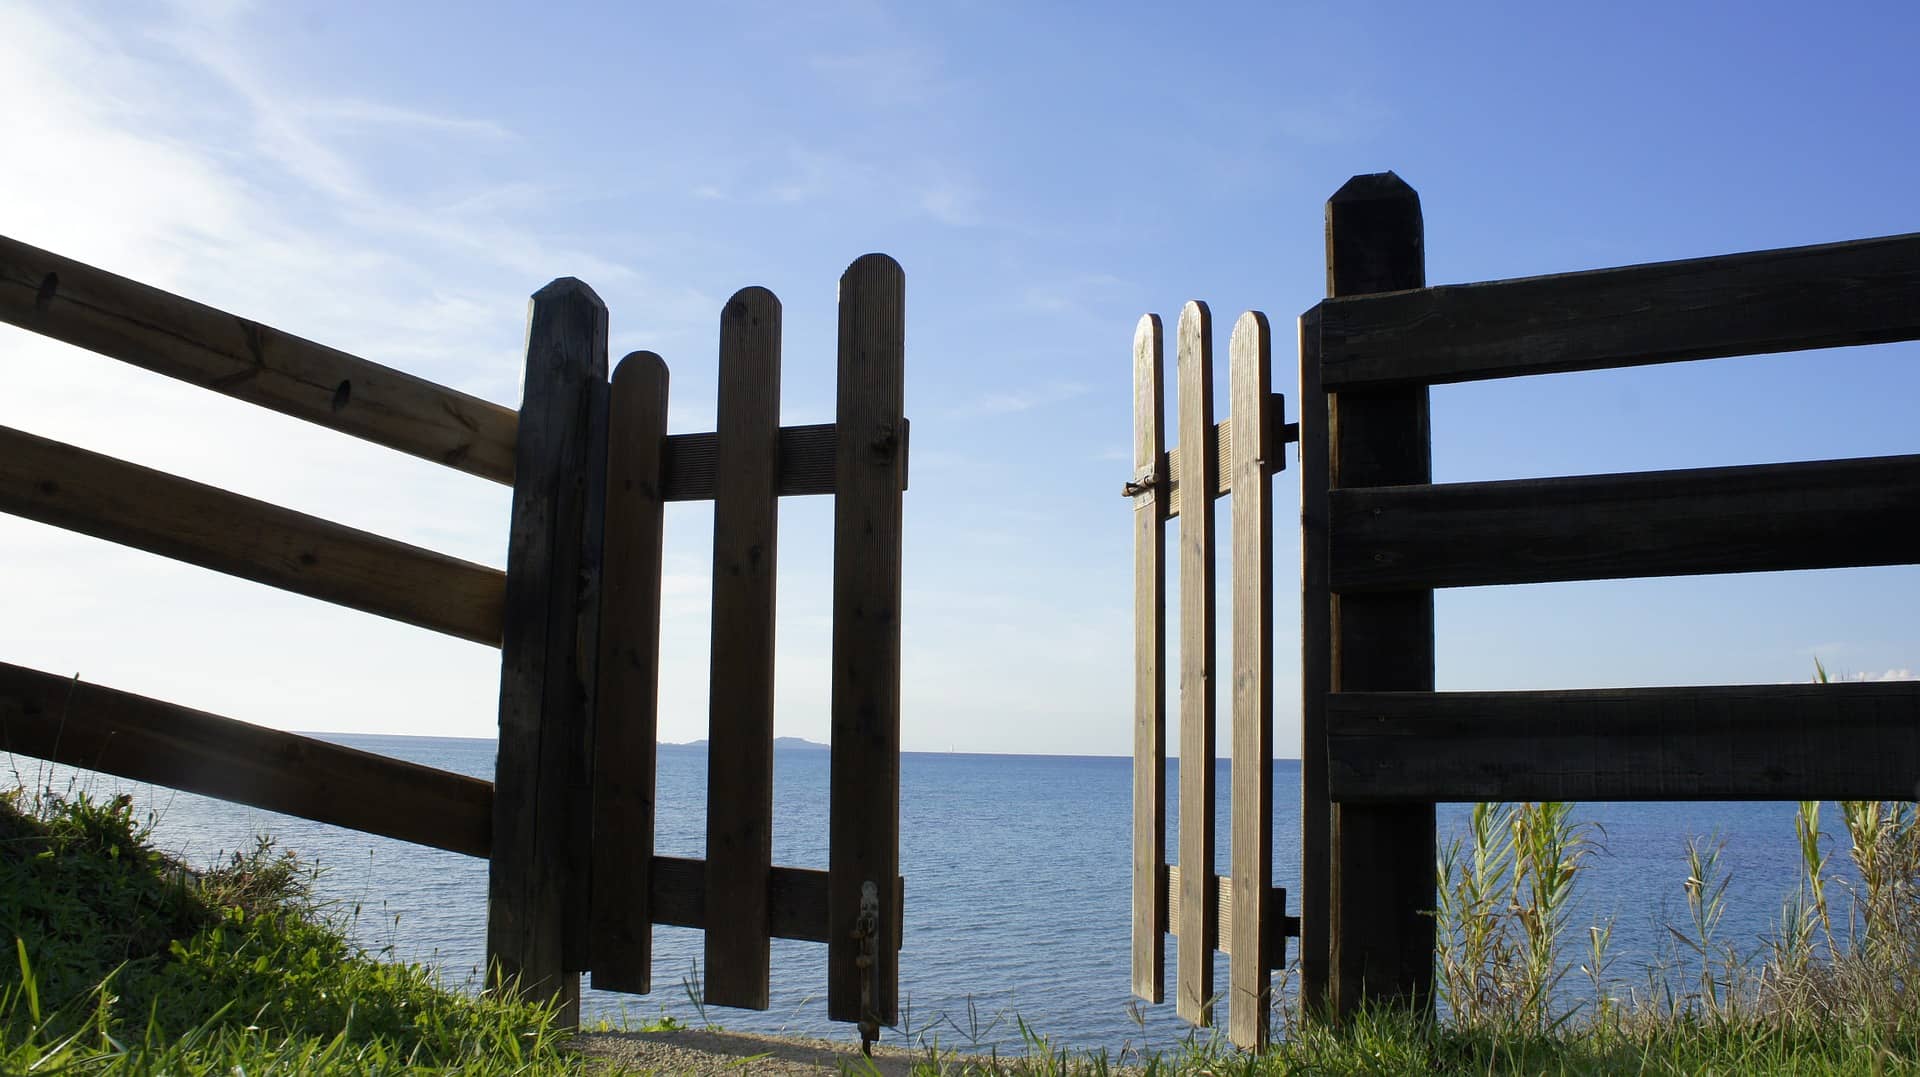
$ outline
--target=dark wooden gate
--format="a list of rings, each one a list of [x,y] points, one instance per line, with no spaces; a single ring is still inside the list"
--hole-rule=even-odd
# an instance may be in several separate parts
[[[859,1023],[866,1037],[897,1021],[902,890],[898,859],[898,797],[901,499],[906,482],[903,273],[884,254],[859,258],[841,279],[837,422],[807,428],[778,426],[780,303],[762,288],[739,292],[722,311],[719,431],[666,435],[667,369],[657,355],[635,352],[607,379],[608,310],[583,282],[559,279],[532,297],[522,406],[518,412],[0,236],[0,321],[513,487],[507,571],[477,565],[18,431],[0,428],[0,510],[503,649],[496,781],[489,783],[15,666],[0,664],[0,748],[490,859],[488,951],[492,977],[559,1003],[564,1022],[577,1021],[578,973],[591,970],[597,987],[647,991],[652,923],[707,928],[707,1001],[766,1008],[770,936],[826,942],[829,1017]],[[776,498],[809,494],[835,495],[830,854],[826,871],[771,865],[773,608]],[[663,503],[706,499],[716,503],[708,858],[700,862],[651,855]]]

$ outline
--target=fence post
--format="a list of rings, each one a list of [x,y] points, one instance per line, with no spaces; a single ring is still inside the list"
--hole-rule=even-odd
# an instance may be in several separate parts
[[[1434,941],[1435,814],[1433,805],[1332,805],[1328,797],[1325,712],[1327,692],[1434,690],[1433,596],[1431,589],[1335,596],[1328,588],[1326,552],[1327,492],[1337,488],[1426,483],[1431,480],[1428,392],[1425,386],[1327,395],[1320,390],[1318,326],[1302,324],[1303,443],[1314,456],[1303,470],[1303,693],[1304,896],[1303,985],[1313,1002],[1330,1002],[1336,1014],[1349,1014],[1363,999],[1424,1006],[1431,1000]],[[1423,226],[1418,194],[1390,172],[1353,177],[1326,206],[1327,289],[1330,298],[1425,286]]]
[[[830,791],[828,1011],[831,1020],[860,1022],[865,1039],[898,1022],[899,854],[900,624],[902,497],[906,452],[904,415],[904,275],[898,264],[883,254],[868,254],[853,262],[840,281],[836,439]]]
[[[591,747],[607,438],[607,308],[588,285],[563,277],[534,294],[530,306],[522,405],[519,413],[506,585],[493,839],[489,879],[488,960],[495,984],[517,985],[533,998],[558,1001],[562,1025],[578,1024],[578,972],[587,967],[591,838]]]

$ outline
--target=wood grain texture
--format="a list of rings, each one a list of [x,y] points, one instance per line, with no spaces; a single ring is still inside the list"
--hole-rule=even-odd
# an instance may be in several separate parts
[[[1176,1005],[1179,1016],[1203,1027],[1212,1023],[1213,948],[1204,941],[1216,937],[1213,903],[1205,899],[1204,887],[1215,858],[1215,539],[1212,511],[1183,514],[1179,528],[1180,594],[1180,795],[1178,864],[1206,868],[1185,875],[1181,920],[1175,928],[1180,940],[1177,948]],[[1211,320],[1207,305],[1193,300],[1182,308],[1177,337],[1177,401],[1180,437],[1190,443],[1200,443],[1213,428]],[[1211,490],[1218,484],[1217,459],[1212,453],[1195,453],[1183,459],[1181,481],[1187,489]]]
[[[1299,953],[1302,1001],[1309,1012],[1323,1011],[1328,1003],[1332,808],[1327,789],[1326,703],[1332,688],[1332,594],[1329,587],[1328,518],[1331,437],[1329,433],[1330,399],[1321,388],[1318,344],[1320,308],[1316,306],[1299,318],[1301,597],[1301,863],[1300,914],[1302,926]]]
[[[1282,447],[1271,439],[1271,334],[1265,314],[1248,311],[1237,320],[1230,341],[1230,407],[1243,432],[1233,441],[1231,462],[1232,624],[1231,707],[1231,895],[1241,918],[1219,928],[1229,951],[1245,955],[1229,962],[1228,1033],[1234,1044],[1253,1051],[1268,1043],[1272,972],[1262,934],[1279,911],[1268,906],[1272,890],[1273,540],[1271,474]]]
[[[871,253],[853,262],[840,281],[832,672],[828,1012],[831,1020],[875,1022],[890,1026],[898,1022],[898,954],[883,941],[900,935],[901,905],[888,881],[899,877],[900,620],[904,402],[904,274],[892,258]],[[876,885],[881,939],[873,969],[863,971],[857,931],[863,883]],[[871,989],[863,1003],[863,978]]]
[[[598,593],[606,475],[607,311],[587,285],[564,277],[536,293],[531,303],[508,554],[494,832],[489,888],[488,953],[492,976],[559,1005],[562,1025],[578,1023],[578,972],[586,966],[586,937],[591,918],[587,881],[591,846],[591,720],[598,624]]]
[[[593,757],[593,855],[591,921],[592,984],[596,989],[643,993],[650,992],[653,865],[660,654],[660,616],[663,524],[662,451],[668,412],[669,372],[659,355],[637,351],[623,358],[611,379],[608,422],[609,442]]]
[[[110,774],[477,857],[489,855],[493,790],[485,781],[397,760],[15,665],[0,663],[0,751]]]
[[[776,865],[770,871],[768,901],[770,933],[775,937],[817,943],[829,942],[829,872]],[[650,906],[654,924],[700,929],[707,929],[712,922],[707,906],[706,869],[703,860],[662,856],[654,858]],[[904,879],[896,877],[893,896],[897,905],[904,900]],[[903,938],[896,934],[893,948],[900,949]]]
[[[1272,888],[1264,900],[1270,912],[1259,940],[1262,956],[1259,963],[1269,968],[1285,967],[1285,939],[1298,936],[1299,927],[1298,918],[1280,915],[1286,904],[1286,889]],[[1206,889],[1214,903],[1218,937],[1208,940],[1213,949],[1232,958],[1235,952],[1233,941],[1235,934],[1235,896],[1231,884],[1222,889],[1220,876],[1214,875],[1207,880]],[[1164,895],[1170,910],[1176,915],[1180,907],[1183,883],[1178,866],[1167,868]]]
[[[1328,881],[1330,999],[1337,1015],[1351,1014],[1363,1003],[1400,1004],[1423,1010],[1431,999],[1434,944],[1435,813],[1431,804],[1373,806],[1336,804],[1332,811],[1331,859]],[[1333,297],[1424,286],[1424,235],[1419,196],[1393,173],[1355,177],[1330,199],[1327,208],[1328,292]],[[1389,594],[1334,596],[1331,606],[1330,701],[1343,692],[1365,690],[1431,690],[1434,682],[1433,592],[1408,591]],[[1328,489],[1430,482],[1431,475],[1427,388],[1414,386],[1364,392],[1344,391],[1328,396]],[[1323,340],[1321,390],[1327,391]]]
[[[769,1006],[770,950],[767,903],[772,856],[775,617],[778,506],[781,304],[764,288],[746,288],[735,294],[724,307],[720,329],[717,475],[714,512],[706,862],[709,925],[705,933],[703,988],[707,1003],[764,1010]]]
[[[1438,288],[1328,301],[1322,314],[1328,390],[1428,384],[1907,340],[1920,336],[1920,233],[1848,242]]]
[[[1231,483],[1232,421],[1230,416],[1210,429],[1207,436],[1209,451],[1215,462],[1216,486],[1209,501],[1228,495]],[[1181,468],[1182,450],[1177,446],[1168,450],[1164,467],[1167,485],[1166,501],[1168,518],[1178,517],[1182,504]]]
[[[777,491],[781,497],[833,494],[838,445],[834,423],[781,427],[779,434]],[[666,438],[664,499],[670,501],[713,500],[718,470],[718,436],[715,432],[670,435]],[[907,489],[910,422],[902,419],[899,443],[902,490]]]
[[[1164,1002],[1164,937],[1169,927],[1164,880],[1166,860],[1166,758],[1165,585],[1164,543],[1166,523],[1164,419],[1163,330],[1157,314],[1141,317],[1133,339],[1134,463],[1137,477],[1149,480],[1146,491],[1134,499],[1134,714],[1132,818],[1131,966],[1133,994],[1153,1004]]]
[[[1920,682],[1851,682],[1847,683],[1512,692],[1354,693],[1336,695],[1329,706],[1333,796],[1346,802],[1544,800],[1914,800],[1920,790]]]
[[[10,428],[0,427],[0,510],[325,601],[493,646],[500,644],[505,577],[503,572]]]
[[[1920,563],[1920,455],[1785,464],[1337,491],[1333,495],[1332,587],[1343,592],[1420,587],[1476,586],[1574,580]]]
[[[0,320],[143,368],[508,485],[514,478],[516,418],[515,411],[8,238],[0,235]]]

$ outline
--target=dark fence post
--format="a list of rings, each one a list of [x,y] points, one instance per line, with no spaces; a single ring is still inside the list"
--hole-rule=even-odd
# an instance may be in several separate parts
[[[522,405],[519,414],[505,604],[493,844],[489,883],[488,957],[491,977],[540,999],[558,1000],[563,1025],[578,1023],[578,973],[587,967],[591,836],[591,747],[607,438],[607,307],[579,280],[563,277],[534,294],[530,306]]]
[[[1432,691],[1434,684],[1433,601],[1431,589],[1342,596],[1328,590],[1325,536],[1327,491],[1341,488],[1426,483],[1431,481],[1428,393],[1425,386],[1323,395],[1320,387],[1317,318],[1302,328],[1303,450],[1312,457],[1303,470],[1303,561],[1303,822],[1303,988],[1314,1003],[1330,1002],[1337,1014],[1349,1013],[1363,999],[1425,1005],[1432,991],[1435,836],[1433,805],[1389,806],[1331,805],[1327,783],[1325,709],[1328,691]],[[1417,192],[1391,172],[1353,177],[1326,206],[1327,290],[1331,298],[1425,286],[1423,222]]]
[[[860,1022],[864,1038],[898,1022],[899,857],[900,623],[902,508],[906,456],[904,404],[904,275],[898,264],[883,254],[869,254],[855,261],[841,277],[839,311],[831,730],[828,1011],[831,1020]]]

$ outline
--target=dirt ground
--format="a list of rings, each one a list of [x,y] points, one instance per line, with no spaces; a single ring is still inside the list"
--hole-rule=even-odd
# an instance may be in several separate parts
[[[682,1030],[667,1032],[586,1033],[572,1039],[573,1048],[590,1057],[604,1059],[636,1071],[678,1075],[768,1075],[772,1077],[811,1077],[822,1074],[878,1075],[882,1077],[904,1077],[924,1055],[899,1047],[876,1045],[871,1061],[862,1057],[857,1041],[837,1041],[704,1030]]]

